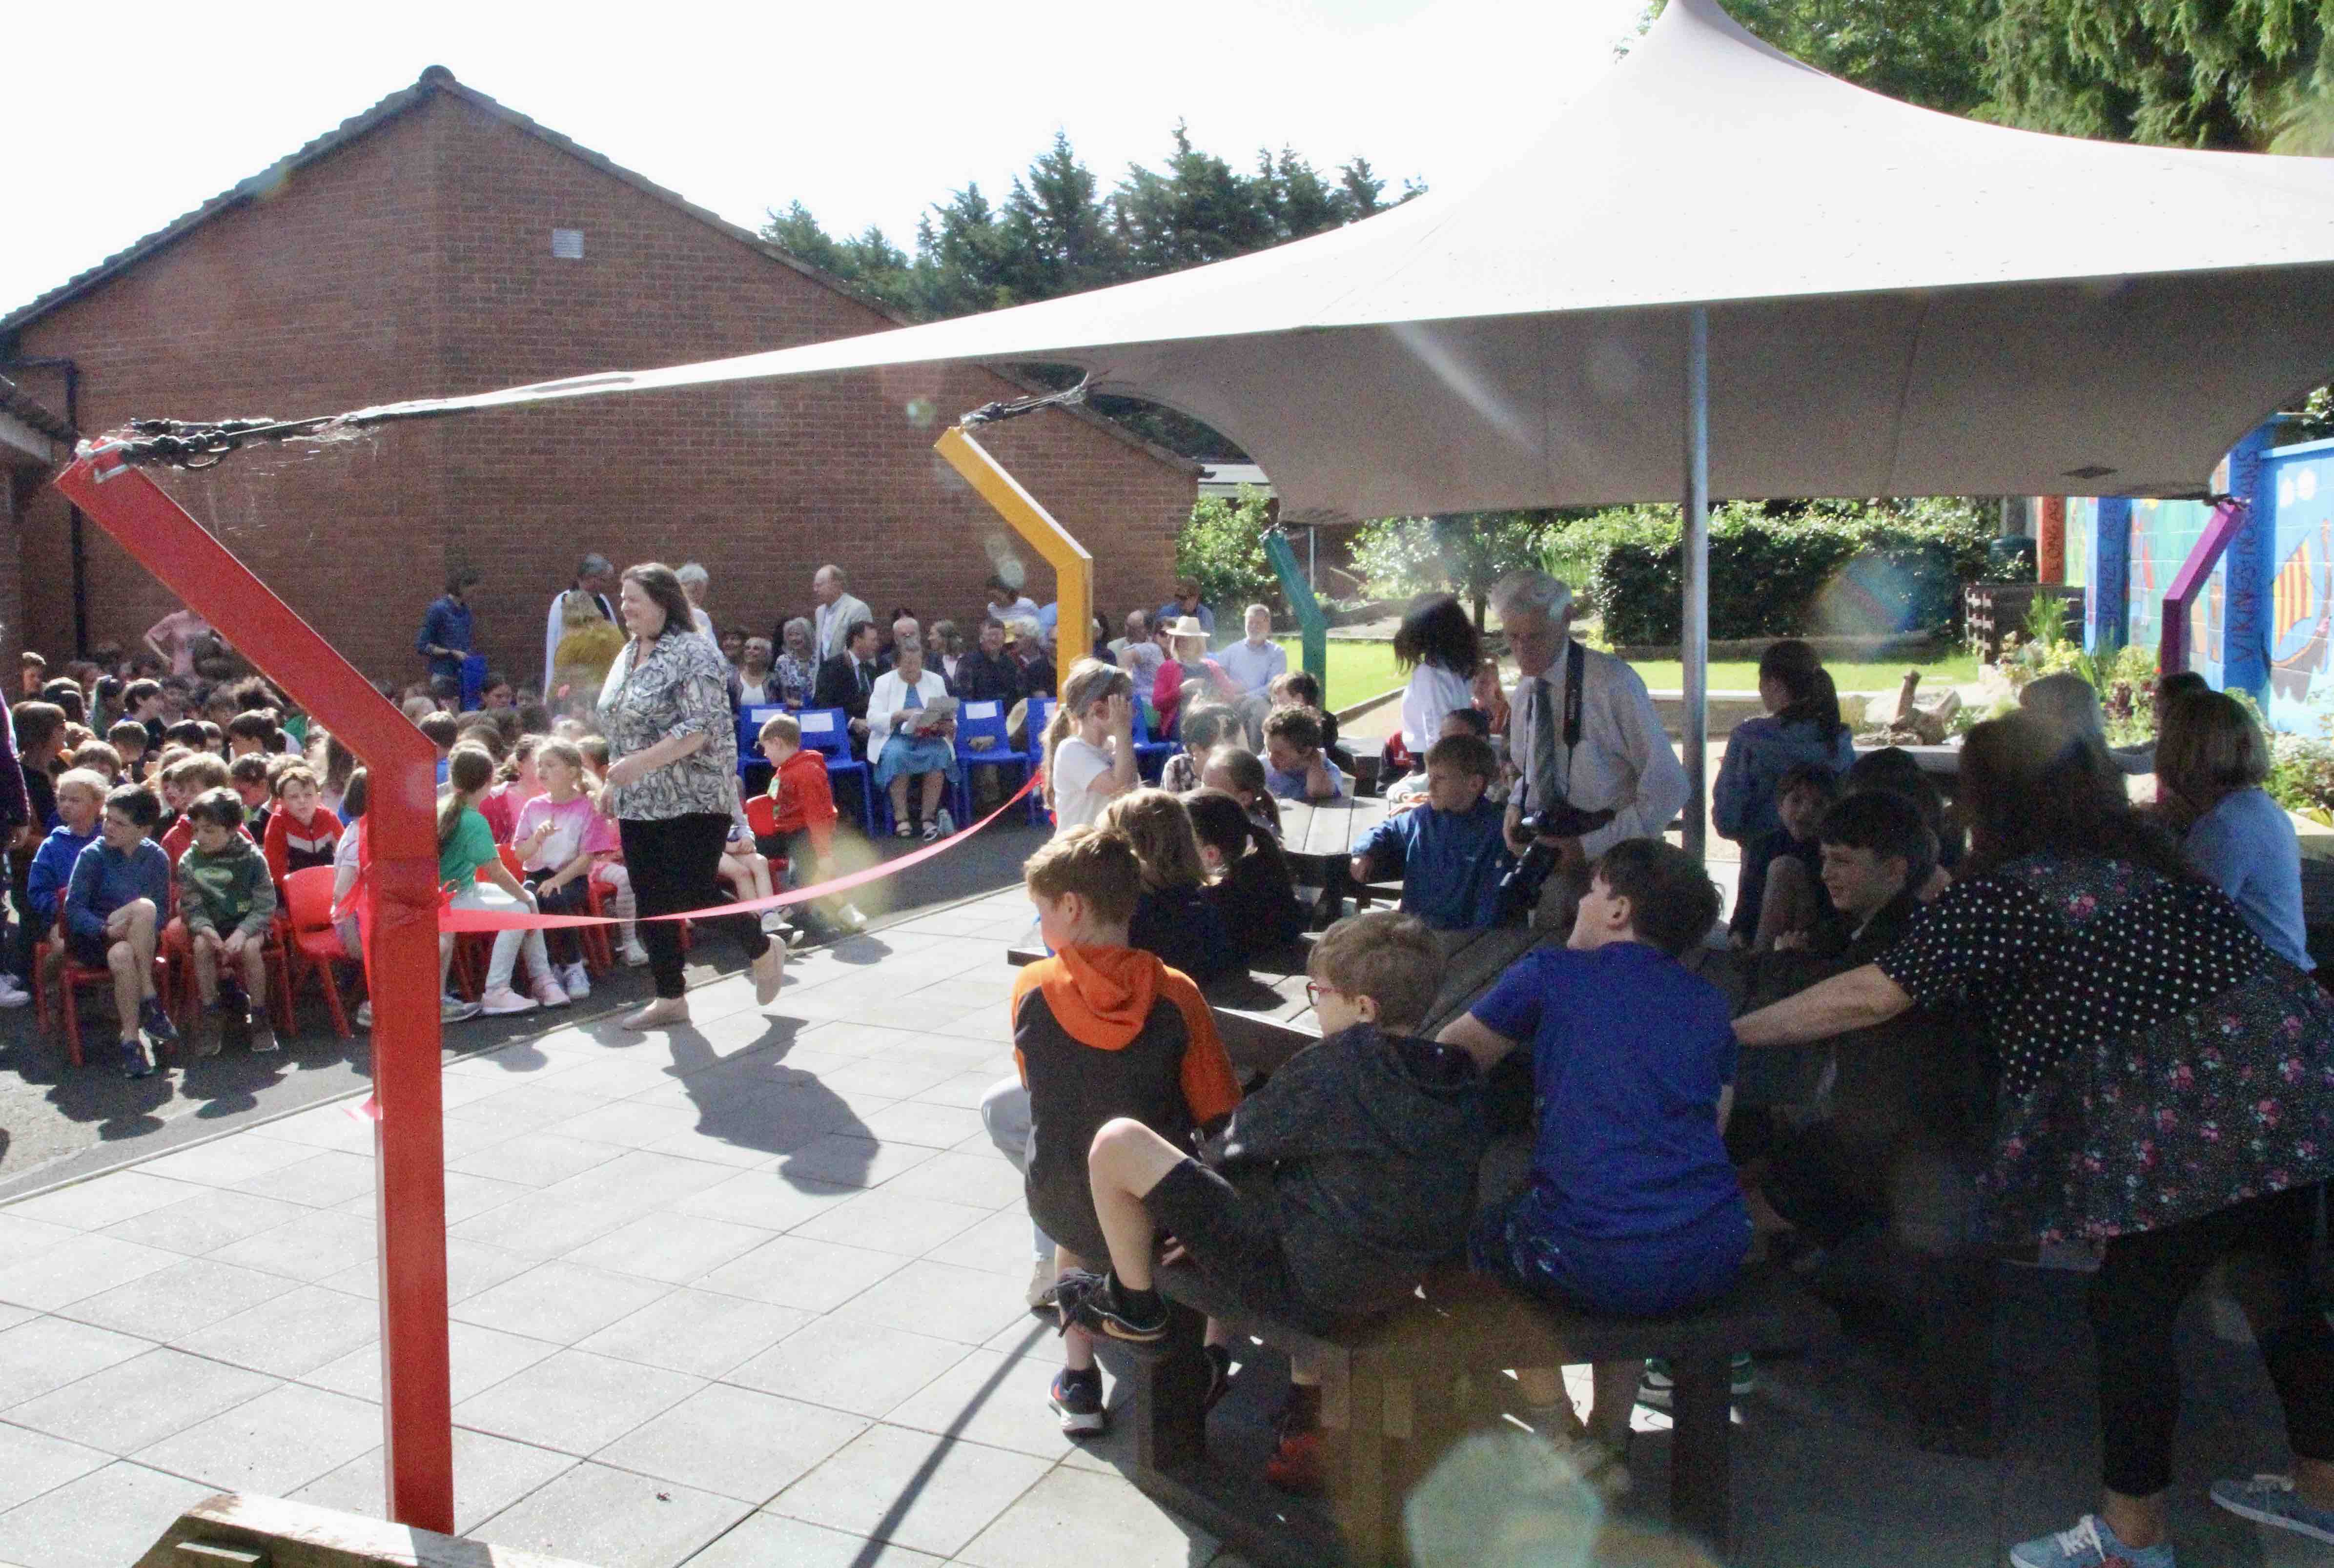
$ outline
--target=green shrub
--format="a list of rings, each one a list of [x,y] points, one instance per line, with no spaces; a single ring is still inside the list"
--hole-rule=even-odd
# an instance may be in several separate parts
[[[1268,519],[1269,499],[1252,487],[1242,485],[1236,498],[1201,498],[1177,536],[1177,575],[1198,583],[1202,602],[1237,618],[1240,607],[1255,601],[1278,606],[1281,601],[1279,585],[1261,543]]]
[[[1779,635],[1950,630],[1959,625],[1962,585],[1984,575],[1991,529],[1976,506],[1943,499],[1906,504],[1815,501],[1786,512],[1758,504],[1731,502],[1714,510],[1711,523],[1710,634],[1713,639],[1746,639]],[[1674,508],[1634,508],[1625,523],[1586,534],[1579,553],[1603,550],[1588,585],[1588,600],[1602,619],[1606,639],[1615,644],[1674,644],[1681,636],[1682,553]]]
[[[1500,512],[1376,519],[1356,530],[1352,549],[1355,569],[1374,592],[1394,598],[1448,591],[1468,601],[1480,627],[1490,586],[1510,571],[1540,568],[1551,526],[1545,513]]]

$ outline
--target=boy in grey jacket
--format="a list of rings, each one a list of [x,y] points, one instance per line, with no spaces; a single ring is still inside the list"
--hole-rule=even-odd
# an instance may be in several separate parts
[[[1488,1140],[1480,1073],[1466,1053],[1407,1035],[1425,1019],[1438,989],[1443,963],[1431,933],[1415,917],[1377,910],[1343,919],[1318,940],[1308,967],[1323,1039],[1297,1055],[1239,1108],[1202,1163],[1133,1119],[1112,1120],[1098,1130],[1087,1159],[1095,1208],[1109,1248],[1111,1273],[1066,1275],[1055,1290],[1064,1321],[1121,1340],[1147,1343],[1165,1334],[1166,1309],[1153,1288],[1153,1241],[1159,1231],[1172,1236],[1193,1266],[1259,1313],[1318,1330],[1341,1318],[1390,1311],[1408,1298],[1428,1268],[1459,1251],[1472,1212],[1474,1173]],[[1277,1484],[1303,1486],[1317,1468],[1318,1381],[1299,1366],[1278,1451],[1267,1472]]]

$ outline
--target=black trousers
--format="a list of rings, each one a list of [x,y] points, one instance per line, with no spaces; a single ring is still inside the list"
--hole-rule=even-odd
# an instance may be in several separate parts
[[[2285,1414],[2290,1448],[2299,1457],[2334,1463],[2334,1333],[2314,1297],[2309,1275],[2317,1188],[2310,1186],[2249,1200],[2180,1224],[2110,1241],[2090,1285],[2088,1307],[2097,1342],[2106,1486],[2127,1496],[2148,1496],[2170,1485],[2172,1447],[2180,1394],[2173,1337],[2181,1304],[2217,1262],[2228,1258],[2227,1280],[2252,1330]]]
[[[657,996],[676,999],[686,994],[679,923],[648,917],[719,907],[730,899],[719,880],[719,863],[732,824],[728,815],[708,813],[656,820],[619,819],[619,827],[624,859],[636,902],[641,938],[649,952]],[[700,934],[725,928],[738,940],[749,960],[758,958],[770,945],[755,916],[738,916],[696,922]]]
[[[525,882],[536,895],[538,913],[549,915],[583,915],[588,913],[587,876],[578,876],[546,894],[540,886],[555,873],[548,870],[526,873]],[[583,952],[577,928],[555,928],[545,931],[548,957],[554,964],[564,967],[582,961]]]

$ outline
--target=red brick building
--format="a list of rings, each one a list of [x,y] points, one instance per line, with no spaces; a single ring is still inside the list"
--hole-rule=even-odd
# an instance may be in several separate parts
[[[897,324],[844,284],[431,68],[411,87],[0,322],[0,371],[90,432],[137,417],[311,416],[410,397],[468,392],[610,369],[659,366],[854,335]],[[338,446],[248,452],[204,475],[168,475],[165,485],[369,674],[418,677],[414,633],[450,568],[474,564],[487,576],[473,594],[482,652],[523,682],[539,669],[546,606],[584,553],[707,565],[714,621],[767,630],[778,614],[806,611],[813,570],[834,561],[879,614],[900,603],[930,617],[976,614],[1003,525],[929,448],[940,428],[966,409],[1027,390],[976,367],[895,370],[593,399],[391,427]],[[1176,529],[1193,502],[1198,467],[1081,410],[1051,410],[984,430],[983,440],[1092,552],[1104,614],[1166,597]],[[0,656],[25,644],[56,656],[111,639],[129,645],[176,602],[93,526],[83,529],[83,613],[76,626],[73,525],[60,497],[34,494],[0,544]],[[1038,600],[1051,598],[1051,574],[1017,544]]]

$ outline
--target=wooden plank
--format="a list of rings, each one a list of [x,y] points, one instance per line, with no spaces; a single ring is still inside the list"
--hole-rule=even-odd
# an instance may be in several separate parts
[[[180,1550],[184,1544],[260,1554],[272,1568],[584,1568],[574,1562],[282,1499],[229,1493],[212,1496],[182,1515],[137,1562],[135,1568],[187,1568],[207,1557]]]

